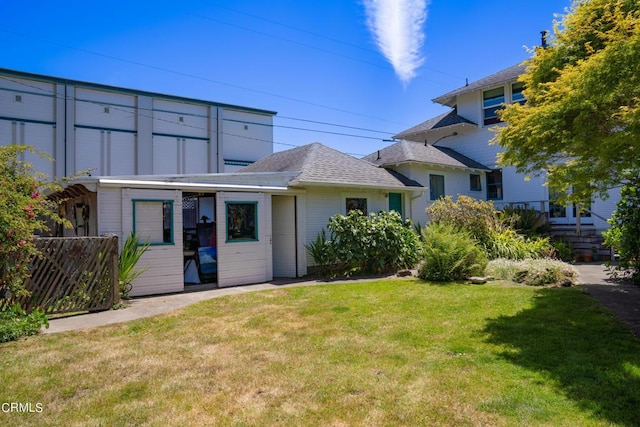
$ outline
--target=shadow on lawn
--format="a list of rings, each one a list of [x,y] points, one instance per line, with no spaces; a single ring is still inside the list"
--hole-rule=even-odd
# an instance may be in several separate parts
[[[584,409],[604,420],[621,425],[635,426],[639,424],[640,392],[640,342],[627,328],[612,320],[612,316],[591,299],[573,289],[541,289],[536,294],[533,307],[523,310],[512,316],[503,316],[489,320],[484,332],[488,335],[487,342],[507,347],[499,356],[509,361],[530,370],[541,372],[557,385],[559,391]]]

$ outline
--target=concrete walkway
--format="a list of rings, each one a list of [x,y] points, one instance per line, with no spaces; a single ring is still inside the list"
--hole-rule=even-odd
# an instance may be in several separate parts
[[[608,309],[617,317],[631,328],[637,336],[640,336],[640,287],[629,283],[619,283],[607,281],[607,277],[601,264],[583,264],[575,266],[579,273],[580,283],[584,285],[586,291]]]
[[[50,320],[48,329],[42,329],[43,333],[51,333],[82,329],[130,321],[136,319],[148,317],[168,312],[201,301],[217,297],[292,286],[305,286],[329,283],[326,281],[314,280],[298,281],[294,280],[288,281],[277,280],[269,283],[208,290],[150,297],[135,298],[127,302],[126,308],[95,313],[86,314]],[[603,266],[599,264],[580,264],[575,266],[579,273],[580,282],[589,294],[599,301],[615,315],[630,326],[639,337],[640,335],[640,287],[629,284],[607,282]],[[376,280],[383,277],[376,277],[353,280],[349,282],[372,280]]]

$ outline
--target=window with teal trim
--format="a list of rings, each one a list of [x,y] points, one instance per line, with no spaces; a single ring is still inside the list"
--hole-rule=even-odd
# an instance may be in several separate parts
[[[225,202],[226,208],[227,236],[226,238],[227,242],[258,241],[258,227],[257,202]]]
[[[173,201],[169,200],[147,200],[137,199],[133,201],[133,231],[138,235],[141,242],[147,241],[153,245],[163,245],[174,244],[173,213]]]

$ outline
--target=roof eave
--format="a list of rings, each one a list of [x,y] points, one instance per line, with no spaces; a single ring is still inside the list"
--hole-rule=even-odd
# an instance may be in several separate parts
[[[425,187],[405,186],[401,184],[397,186],[364,184],[360,183],[342,183],[328,182],[306,181],[291,181],[290,186],[311,187],[315,188],[322,187],[330,187],[334,188],[336,187],[354,189],[382,190],[393,191],[415,191]]]

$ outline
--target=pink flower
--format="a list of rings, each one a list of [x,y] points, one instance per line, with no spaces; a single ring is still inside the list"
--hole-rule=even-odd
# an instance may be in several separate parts
[[[34,191],[31,196],[32,199],[37,199],[39,197],[39,193],[38,191]]]
[[[27,241],[26,243],[26,240],[20,240],[20,243],[19,241],[18,246],[22,247],[22,246],[26,245]]]

